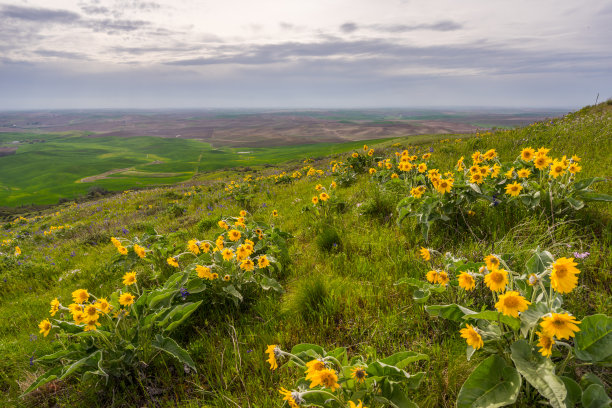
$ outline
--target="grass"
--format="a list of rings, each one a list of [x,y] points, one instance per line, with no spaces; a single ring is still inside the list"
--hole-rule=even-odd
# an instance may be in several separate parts
[[[149,137],[86,137],[80,133],[44,134],[0,133],[0,146],[18,146],[17,154],[0,157],[0,206],[19,206],[29,204],[52,204],[63,198],[72,198],[86,193],[94,186],[113,191],[156,185],[172,184],[192,178],[195,174],[224,168],[271,165],[308,156],[319,157],[356,148],[365,142],[351,142],[340,144],[327,143],[263,148],[212,148],[210,144],[196,140]],[[83,178],[95,176],[116,169],[129,169],[91,182],[78,182]]]
[[[413,220],[398,226],[386,213],[401,196],[401,189],[381,192],[366,174],[336,193],[346,204],[344,212],[332,212],[322,221],[302,212],[318,183],[328,185],[334,178],[328,175],[318,179],[307,178],[290,184],[267,185],[249,201],[255,219],[268,220],[272,209],[279,210],[278,224],[293,235],[289,248],[291,261],[280,277],[285,294],[258,296],[246,307],[202,310],[178,336],[178,342],[188,349],[198,366],[198,374],[187,374],[170,360],[152,368],[148,394],[129,387],[114,395],[115,406],[282,407],[277,389],[294,384],[294,371],[283,369],[270,372],[263,353],[267,344],[278,344],[287,349],[301,342],[319,344],[328,349],[344,345],[354,353],[386,355],[403,350],[427,353],[431,360],[419,368],[428,372],[425,382],[413,397],[420,407],[453,407],[461,385],[480,359],[465,360],[465,343],[459,336],[457,323],[430,318],[420,305],[413,302],[408,287],[394,284],[401,277],[423,278],[428,266],[418,257],[418,248],[425,244]],[[241,208],[218,183],[241,179],[245,174],[266,175],[278,169],[262,169],[251,172],[225,170],[202,174],[185,185],[133,192],[75,205],[67,203],[37,219],[0,229],[0,240],[11,238],[23,248],[22,258],[0,257],[0,406],[105,406],[111,402],[109,394],[77,381],[59,382],[22,400],[18,395],[44,367],[30,364],[30,357],[42,355],[56,348],[51,338],[37,337],[37,323],[47,315],[49,301],[55,296],[68,301],[71,291],[81,286],[105,294],[116,288],[124,271],[110,262],[115,250],[109,242],[110,236],[132,236],[154,228],[180,247],[193,237],[213,239],[219,231],[215,222],[222,216],[235,215]],[[428,247],[477,260],[491,252],[513,255],[510,267],[522,266],[536,247],[548,250],[556,257],[589,251],[591,255],[580,262],[580,287],[566,297],[566,307],[579,317],[595,313],[612,314],[611,294],[612,240],[610,204],[596,204],[562,219],[551,220],[547,214],[525,214],[501,207],[478,206],[467,225],[434,225]],[[383,141],[373,148],[393,154],[395,143],[415,145],[422,152],[433,150],[432,166],[450,170],[460,155],[468,157],[476,149],[496,148],[503,160],[512,160],[523,147],[551,146],[551,155],[576,154],[582,158],[583,177],[612,175],[612,115],[599,107],[573,114],[564,119],[462,140],[438,136]],[[40,233],[52,225],[72,225],[68,230],[47,237]],[[324,229],[336,231],[341,242],[337,250],[326,250],[338,239]],[[205,189],[200,194],[185,196],[193,184]],[[325,168],[332,156],[313,162],[315,168]],[[597,188],[609,194],[612,188],[609,178]],[[301,168],[302,164],[286,164],[280,169],[289,172]],[[604,380],[611,372],[597,372]],[[185,209],[184,213],[172,209],[177,205]]]

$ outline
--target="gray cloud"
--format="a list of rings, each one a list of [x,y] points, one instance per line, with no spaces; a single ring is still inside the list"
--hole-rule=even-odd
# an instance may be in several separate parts
[[[357,24],[350,22],[346,22],[348,23],[345,23],[340,26],[340,30],[345,33],[351,33],[357,30],[358,28]]]
[[[93,20],[83,21],[83,25],[91,29],[96,32],[105,32],[108,34],[114,34],[120,32],[125,32],[134,31],[148,26],[150,23],[146,21],[138,20],[110,19],[99,19]]]
[[[81,60],[85,60],[89,59],[85,54],[81,53],[68,52],[64,51],[52,50],[48,50],[42,49],[44,50],[38,50],[34,51],[35,54],[47,57],[56,57],[66,59]]]
[[[0,11],[0,19],[12,19],[33,22],[44,23],[48,24],[52,23],[69,24],[80,20],[80,15],[71,11],[50,9],[24,7],[8,5],[4,5]]]
[[[443,32],[448,31],[453,31],[462,29],[463,25],[457,22],[450,20],[443,20],[433,23],[426,23],[409,25],[405,24],[394,24],[390,25],[380,24],[358,25],[354,23],[350,22],[345,23],[340,26],[340,30],[345,33],[350,33],[364,29],[378,32],[391,33],[400,33],[420,30],[441,31]]]

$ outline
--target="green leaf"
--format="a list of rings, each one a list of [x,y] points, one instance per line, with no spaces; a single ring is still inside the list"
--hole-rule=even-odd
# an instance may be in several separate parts
[[[296,355],[300,358],[300,354],[304,354],[304,355],[312,357],[312,358],[323,357],[326,355],[325,350],[321,347],[317,345],[311,344],[304,343],[296,345],[292,348],[290,353]]]
[[[568,377],[562,376],[560,378],[565,385],[567,391],[567,395],[565,400],[566,408],[574,408],[575,404],[581,401],[582,394],[582,390],[576,381]]]
[[[233,285],[229,285],[224,287],[223,288],[222,290],[230,295],[236,299],[240,301],[244,300],[242,296]]]
[[[389,365],[384,363],[380,361],[375,361],[377,362],[372,363],[367,367],[366,371],[370,376],[377,377],[387,377],[393,380],[399,381],[402,380],[406,380],[410,378],[410,374],[407,372],[393,365]]]
[[[581,401],[584,408],[606,408],[610,407],[612,401],[606,393],[604,388],[600,385],[591,385],[583,392]]]
[[[573,190],[577,191],[578,190],[583,190],[590,187],[593,183],[603,181],[605,181],[605,178],[601,177],[594,177],[592,178],[584,179],[577,181],[573,184]]]
[[[170,311],[162,321],[156,325],[163,327],[165,326],[164,330],[168,332],[172,330],[183,322],[200,306],[203,301],[199,301],[195,303],[187,303],[176,306]]]
[[[193,361],[188,352],[179,346],[173,339],[157,334],[155,340],[151,344],[152,346],[169,354],[174,357],[182,363],[186,365],[192,369],[197,372],[197,370]]]
[[[97,367],[97,363],[102,357],[102,350],[97,350],[91,354],[75,362],[68,367],[59,378],[61,380],[67,377],[71,374],[79,369],[84,366],[90,366]]]
[[[68,333],[73,333],[71,334],[83,332],[83,327],[75,324],[71,322],[56,320],[54,320],[55,324],[58,326],[63,330]]]
[[[519,340],[511,346],[512,353],[511,357],[518,371],[532,386],[538,390],[541,395],[547,399],[553,408],[565,408],[565,401],[567,394],[565,385],[561,379],[553,373],[555,366],[549,358],[543,357],[539,352],[533,352],[532,348],[526,340]]]
[[[492,355],[481,363],[470,375],[463,385],[459,393],[457,400],[457,408],[492,408],[506,406],[515,403],[521,387],[521,377],[515,368],[507,364],[503,358],[497,355]]]
[[[521,334],[525,337],[527,337],[529,330],[536,326],[541,317],[549,312],[547,305],[542,302],[540,303],[533,303],[529,305],[528,309],[521,314],[520,319],[520,326]]]
[[[576,333],[575,342],[575,353],[578,358],[584,361],[596,363],[612,363],[612,317],[600,314],[585,317],[581,322],[580,326],[580,331]]]
[[[517,331],[520,327],[520,319],[505,315],[500,312],[496,311],[489,311],[488,310],[480,312],[463,316],[463,319],[467,320],[472,319],[480,319],[495,322],[499,320],[503,323],[509,326],[512,330]]]
[[[575,196],[576,196],[581,199],[588,202],[598,201],[605,202],[612,202],[612,196],[606,194],[591,192],[584,192],[580,191],[582,192],[576,192]]]
[[[581,384],[582,389],[585,389],[592,384],[600,385],[603,387],[604,385],[600,378],[591,372],[586,372],[582,377],[580,381],[580,386]]]
[[[546,251],[539,251],[539,247],[533,256],[527,261],[526,265],[526,269],[528,274],[539,274],[543,272],[554,260],[550,252]]]
[[[473,314],[477,313],[476,312],[456,304],[452,304],[448,305],[437,305],[425,306],[425,310],[432,316],[437,316],[441,317],[458,322],[462,322],[463,316]]]
[[[583,203],[585,202],[576,199],[572,197],[566,197],[566,200],[571,207],[575,210],[579,210],[583,208],[585,204]]]
[[[431,294],[431,292],[427,289],[417,289],[413,291],[413,293],[412,297],[415,302],[420,304],[423,303],[427,302]]]
[[[380,362],[400,368],[404,368],[408,364],[416,361],[425,360],[429,360],[428,355],[415,352],[411,351],[405,351],[403,352],[399,352],[380,360]]]
[[[37,388],[54,380],[58,378],[62,371],[62,367],[56,367],[41,375],[26,389],[22,395],[25,395],[31,392]]]
[[[317,406],[328,406],[328,401],[333,400],[337,400],[337,398],[331,393],[327,391],[319,390],[309,390],[301,394],[301,396],[306,404],[314,404]]]
[[[401,388],[397,383],[390,381],[383,381],[381,389],[381,394],[388,402],[390,407],[399,408],[418,408],[418,406],[408,398]]]
[[[48,362],[60,359],[66,357],[71,354],[75,353],[75,350],[69,349],[63,349],[54,353],[39,357],[33,361],[38,362]]]
[[[148,307],[152,309],[163,307],[168,307],[171,303],[173,298],[178,291],[175,289],[157,289],[148,294],[149,303]]]
[[[259,284],[263,290],[267,290],[272,289],[278,292],[283,292],[283,289],[279,283],[274,279],[270,277],[265,276],[261,276]]]

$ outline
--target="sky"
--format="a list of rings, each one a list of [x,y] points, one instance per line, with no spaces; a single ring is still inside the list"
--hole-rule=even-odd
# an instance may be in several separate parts
[[[127,108],[351,108],[382,107],[481,107],[576,108],[612,97],[612,1],[606,0],[579,2],[572,0],[427,0],[81,0],[0,0],[0,110]]]

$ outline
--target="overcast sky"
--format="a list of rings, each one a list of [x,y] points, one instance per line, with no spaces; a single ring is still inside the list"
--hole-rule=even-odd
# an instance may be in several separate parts
[[[598,92],[603,100],[612,97],[612,1],[604,0],[577,1],[573,0],[428,0],[151,0],[40,0],[0,1],[0,109],[255,107],[474,107],[576,107],[594,103]]]

